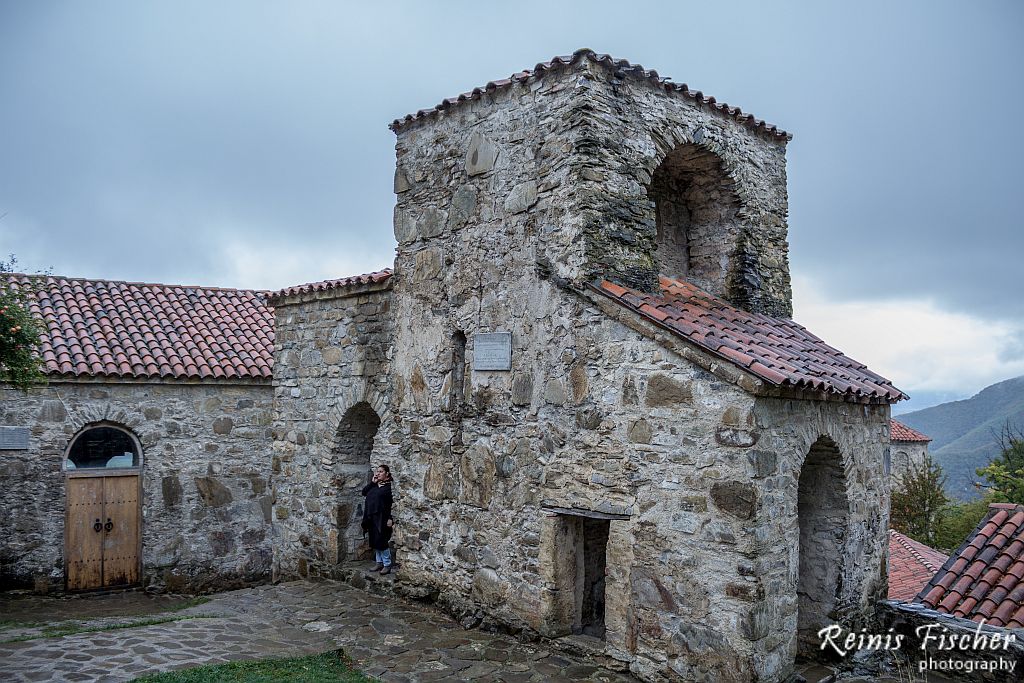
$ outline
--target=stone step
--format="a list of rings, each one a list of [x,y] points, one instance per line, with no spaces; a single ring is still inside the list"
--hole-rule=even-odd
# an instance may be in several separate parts
[[[392,573],[384,575],[372,570],[374,563],[367,561],[360,561],[342,564],[336,573],[337,579],[345,582],[359,589],[382,595],[396,595],[395,587],[397,564],[392,565]]]
[[[581,634],[561,637],[546,641],[552,646],[571,655],[583,658],[596,665],[613,671],[628,672],[629,668],[628,662],[616,658],[608,649],[607,644],[604,640],[590,636]]]

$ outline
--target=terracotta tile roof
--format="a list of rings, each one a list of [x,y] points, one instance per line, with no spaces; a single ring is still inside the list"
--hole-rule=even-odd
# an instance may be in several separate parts
[[[877,400],[892,403],[907,397],[886,379],[870,371],[866,366],[844,355],[793,321],[743,311],[687,282],[661,277],[661,294],[649,294],[604,281],[593,284],[592,288],[701,348],[742,368],[773,386],[794,388],[841,395],[846,398]]]
[[[948,559],[947,555],[914,540],[894,530],[890,530],[888,574],[889,581],[888,596],[889,600],[912,601]]]
[[[273,293],[272,298],[326,291],[363,284],[370,284],[384,282],[392,276],[392,269],[386,268],[371,273],[299,285],[286,288]]]
[[[32,313],[42,324],[40,352],[48,375],[191,379],[272,378],[274,329],[273,312],[266,304],[264,292],[245,290],[80,279],[52,276],[40,278],[36,288],[28,276],[12,274],[9,278],[17,288],[35,288],[31,306]]]
[[[407,123],[429,117],[466,101],[478,99],[486,93],[505,88],[515,83],[522,83],[533,77],[541,77],[544,73],[577,63],[583,59],[606,65],[621,73],[652,81],[669,92],[678,92],[700,104],[729,116],[748,126],[775,138],[790,140],[792,135],[781,129],[727,104],[705,95],[700,91],[692,90],[685,84],[674,83],[666,77],[661,77],[655,70],[648,70],[640,65],[633,65],[626,60],[616,59],[606,54],[599,54],[584,47],[567,56],[556,56],[546,62],[539,63],[531,70],[525,70],[512,74],[509,78],[489,82],[484,86],[443,101],[431,109],[423,109],[392,122],[389,127],[396,132]]]
[[[948,560],[917,596],[917,601],[935,610],[1000,627],[1024,628],[1024,505],[1004,504],[991,504],[988,512],[964,543]]]
[[[891,432],[891,441],[896,442],[929,442],[933,440],[931,438],[894,419],[890,420]]]

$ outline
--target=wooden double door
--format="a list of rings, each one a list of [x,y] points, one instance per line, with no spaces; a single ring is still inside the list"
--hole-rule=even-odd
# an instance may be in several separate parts
[[[124,474],[94,473],[68,475],[67,482],[65,533],[65,565],[67,590],[83,590],[112,587],[127,586],[138,583],[140,575],[141,539],[140,477],[138,471]]]

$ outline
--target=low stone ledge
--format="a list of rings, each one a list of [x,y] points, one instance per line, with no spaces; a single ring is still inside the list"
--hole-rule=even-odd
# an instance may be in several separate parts
[[[924,662],[947,664],[946,668],[932,668],[927,670],[955,680],[998,683],[1019,681],[1024,670],[1024,629],[1008,629],[986,625],[933,610],[920,604],[882,601],[878,613],[882,632],[892,629],[894,634],[904,637],[900,652],[909,658],[916,673]],[[980,645],[978,647],[958,648],[949,646],[954,641]],[[990,645],[997,639],[1006,646],[996,648],[980,646],[985,642]]]

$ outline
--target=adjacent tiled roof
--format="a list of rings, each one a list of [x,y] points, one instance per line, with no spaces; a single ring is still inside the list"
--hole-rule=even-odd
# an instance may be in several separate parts
[[[1015,628],[1024,627],[1024,505],[1004,504],[991,504],[985,517],[964,543],[944,564],[928,584],[920,591],[917,601],[935,610],[996,626]]]
[[[894,419],[890,420],[891,432],[891,436],[890,440],[896,442],[929,442],[933,439]]]
[[[271,378],[272,372],[274,326],[272,309],[267,306],[264,292],[244,290],[51,277],[38,278],[36,286],[28,276],[12,275],[8,278],[19,288],[33,288],[31,311],[42,325],[40,352],[48,375],[191,379]]]
[[[512,74],[509,78],[489,82],[484,86],[443,101],[431,109],[423,109],[392,122],[390,128],[396,131],[409,122],[426,118],[466,101],[479,99],[483,94],[526,81],[532,77],[540,77],[546,72],[576,63],[583,59],[603,64],[623,73],[649,80],[670,92],[679,92],[701,104],[725,114],[757,130],[774,137],[788,140],[793,137],[785,131],[725,103],[719,102],[713,97],[706,96],[700,91],[691,90],[686,84],[675,83],[666,77],[661,77],[655,70],[647,70],[643,66],[630,64],[627,60],[616,59],[606,54],[598,54],[586,47],[566,56],[556,56],[546,62],[539,63],[531,70],[525,70]]]
[[[892,600],[912,601],[947,560],[948,556],[930,547],[912,539],[894,530],[890,530],[888,575],[889,581],[888,598]]]
[[[391,277],[392,271],[389,267],[381,270],[366,274],[299,285],[285,288],[274,293],[273,298],[309,293],[327,291],[354,286],[384,282]]]
[[[895,402],[907,397],[886,379],[872,372],[864,365],[846,356],[791,320],[743,311],[687,282],[661,277],[661,294],[649,294],[604,281],[591,285],[594,289],[703,349],[741,367],[771,385],[838,394],[848,398]]]

